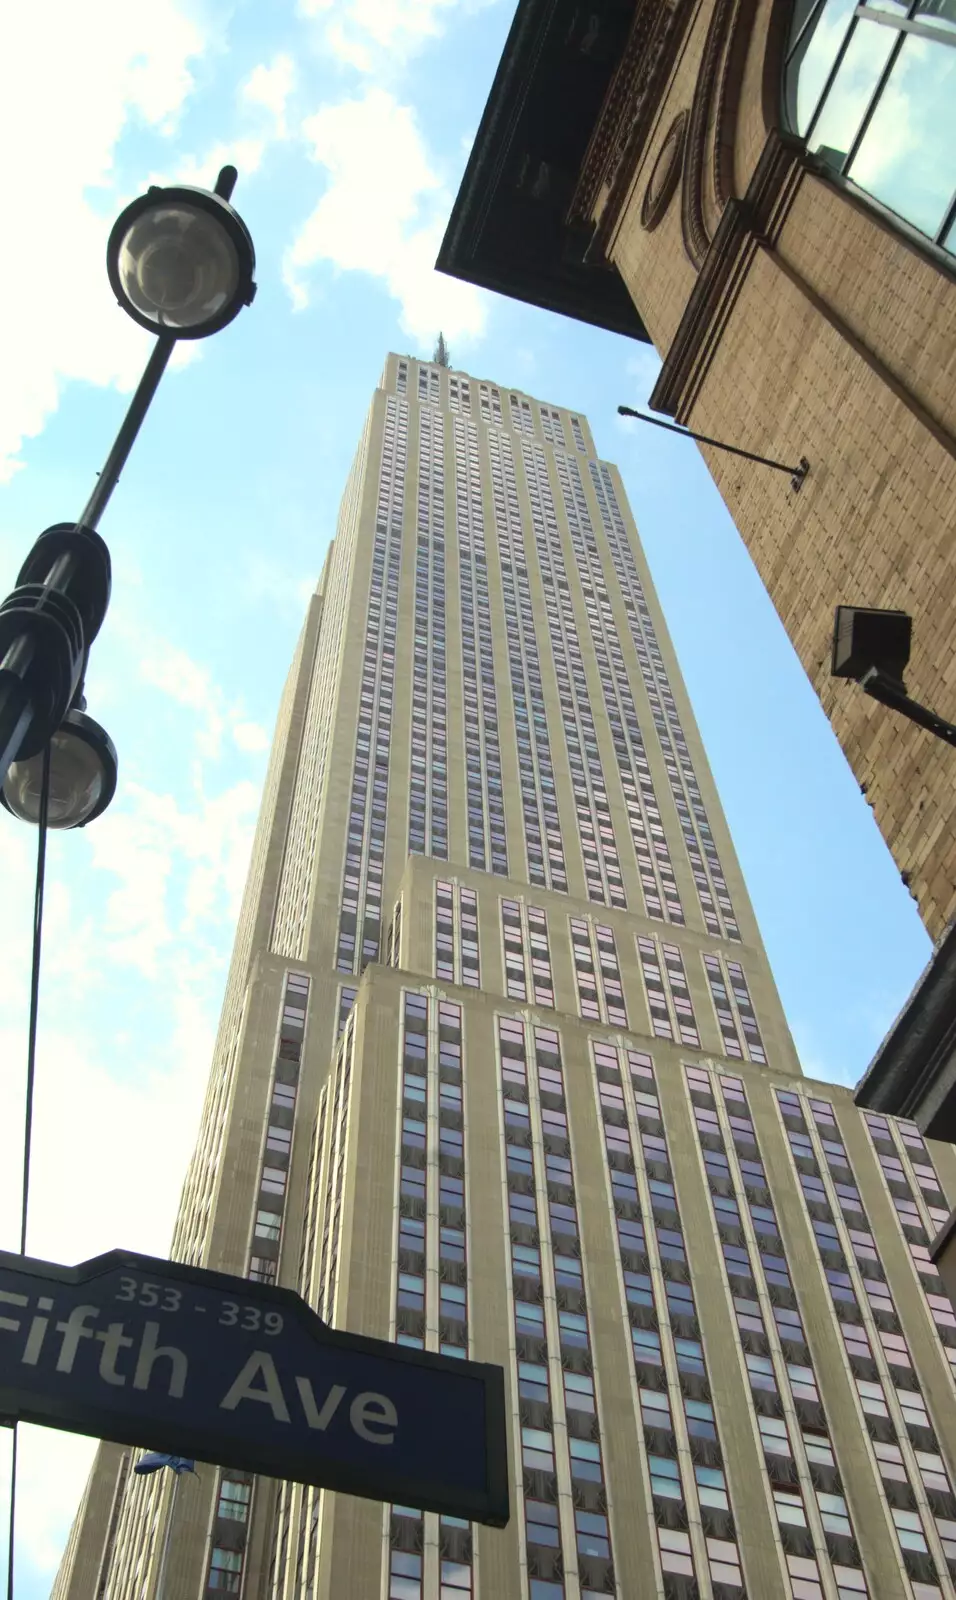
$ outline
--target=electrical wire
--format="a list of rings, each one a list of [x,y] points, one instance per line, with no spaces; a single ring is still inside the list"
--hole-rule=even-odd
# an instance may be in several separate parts
[[[24,1129],[24,1147],[22,1173],[20,1240],[20,1255],[26,1254],[34,1098],[41,947],[49,803],[51,749],[49,743],[43,753],[38,833],[38,842],[34,910]],[[18,1429],[15,1421],[12,1432],[9,1507],[7,1581],[7,1600],[14,1600],[14,1566],[16,1495],[18,1452]]]

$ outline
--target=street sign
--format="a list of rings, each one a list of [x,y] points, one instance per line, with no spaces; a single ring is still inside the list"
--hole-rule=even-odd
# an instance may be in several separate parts
[[[503,1375],[500,1367],[440,1356],[329,1328],[294,1291],[116,1250],[71,1268],[0,1252],[0,1420],[22,1420],[383,1501],[390,1500],[498,1526],[508,1523],[509,1507]]]

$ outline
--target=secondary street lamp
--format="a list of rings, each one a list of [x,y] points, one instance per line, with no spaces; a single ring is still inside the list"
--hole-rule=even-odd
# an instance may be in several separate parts
[[[18,575],[18,587],[0,605],[0,804],[25,821],[40,821],[45,775],[48,798],[46,820],[51,828],[83,826],[108,807],[116,786],[117,756],[105,731],[85,713],[83,683],[90,647],[104,620],[110,596],[111,570],[108,548],[96,530],[178,339],[200,339],[225,327],[254,296],[255,255],[250,233],[229,202],[238,175],[234,166],[223,167],[213,192],[186,187],[153,188],[126,208],[113,227],[107,249],[107,272],[118,302],[137,323],[157,335],[153,351],[97,483],[78,521],[49,528],[37,541]]]
[[[949,744],[956,745],[956,727],[911,698],[906,691],[902,676],[910,656],[912,620],[907,613],[895,610],[840,606],[836,609],[831,662],[831,675],[856,680],[868,695],[926,729]]]

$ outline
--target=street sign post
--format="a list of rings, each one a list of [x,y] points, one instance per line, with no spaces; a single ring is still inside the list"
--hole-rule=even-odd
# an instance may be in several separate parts
[[[329,1328],[294,1291],[116,1250],[72,1268],[0,1252],[0,1420],[32,1422],[279,1478],[503,1526],[509,1515],[503,1375],[500,1367],[440,1356]]]

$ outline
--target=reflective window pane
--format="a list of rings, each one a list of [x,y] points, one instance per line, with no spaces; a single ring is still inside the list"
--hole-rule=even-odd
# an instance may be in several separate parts
[[[931,237],[939,231],[956,187],[956,49],[908,34],[848,175],[855,183]],[[893,30],[882,28],[876,30],[893,36]]]
[[[890,27],[859,21],[852,36],[836,77],[831,85],[824,105],[810,135],[810,148],[825,158],[830,165],[839,170],[856,137],[871,99],[890,54],[899,39],[898,31]]]
[[[788,67],[787,115],[791,125],[802,134],[806,132],[855,9],[855,0],[826,0],[822,10],[801,39],[802,8],[795,17],[791,37],[800,41]]]

